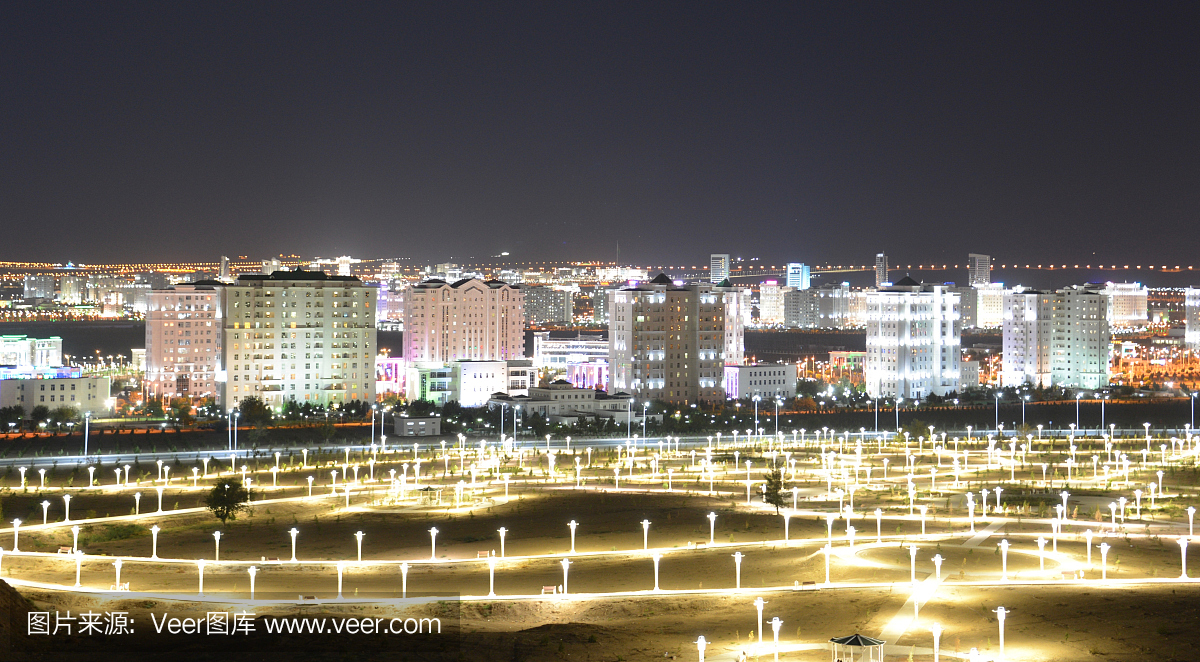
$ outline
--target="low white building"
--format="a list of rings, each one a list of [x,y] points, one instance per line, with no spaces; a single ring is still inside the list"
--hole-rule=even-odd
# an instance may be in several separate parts
[[[66,407],[78,410],[80,414],[102,412],[111,408],[110,395],[111,380],[106,376],[82,375],[80,368],[26,368],[2,367],[0,371],[0,407],[21,406],[28,417],[36,406],[44,406],[51,410]]]
[[[394,417],[394,431],[397,436],[410,437],[438,436],[442,433],[440,429],[441,421],[440,417],[409,417],[403,415]]]
[[[727,398],[738,400],[752,398],[757,395],[763,400],[779,398],[789,399],[795,396],[798,377],[796,364],[760,364],[747,365],[725,365],[724,370],[724,386]]]

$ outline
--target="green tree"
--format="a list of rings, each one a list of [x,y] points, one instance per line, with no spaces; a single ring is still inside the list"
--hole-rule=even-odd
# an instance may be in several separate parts
[[[14,430],[21,425],[25,413],[23,407],[19,405],[0,408],[0,432],[8,432]]]
[[[230,520],[235,520],[238,514],[249,510],[250,491],[244,487],[240,480],[234,478],[219,483],[210,490],[204,501],[205,505],[223,524]]]
[[[47,421],[50,416],[50,409],[44,405],[37,405],[32,409],[30,426],[32,430],[37,430],[39,424]]]
[[[779,468],[767,473],[764,489],[764,501],[768,504],[775,506],[777,515],[785,504],[783,489],[783,483],[782,472]]]
[[[273,417],[271,409],[258,397],[253,396],[242,399],[239,403],[238,410],[240,413],[240,420],[241,424],[256,427],[267,427],[271,422]]]

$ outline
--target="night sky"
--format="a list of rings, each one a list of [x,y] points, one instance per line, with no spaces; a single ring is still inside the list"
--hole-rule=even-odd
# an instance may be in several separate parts
[[[81,3],[9,2],[0,7],[0,259],[68,261],[214,260],[221,254],[259,258],[282,253],[470,261],[508,251],[519,260],[616,260],[645,264],[702,264],[714,250],[775,262],[866,263],[881,249],[898,262],[963,262],[968,251],[991,253],[998,261],[1200,263],[1200,54],[1199,3],[563,3]]]

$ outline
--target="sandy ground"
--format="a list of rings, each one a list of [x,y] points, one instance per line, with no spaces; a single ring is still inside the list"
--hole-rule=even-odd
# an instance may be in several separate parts
[[[81,572],[82,585],[105,590],[115,579],[110,557],[124,557],[123,578],[135,593],[101,597],[21,587],[37,608],[49,610],[126,609],[145,622],[151,613],[202,611],[249,593],[248,564],[258,565],[257,596],[316,595],[326,602],[318,607],[277,606],[260,609],[261,613],[428,616],[448,607],[397,601],[403,589],[399,561],[412,562],[407,581],[409,593],[460,594],[470,598],[445,614],[456,636],[448,649],[394,652],[357,639],[328,638],[327,650],[310,642],[283,641],[221,653],[221,659],[269,659],[308,654],[340,659],[423,659],[602,660],[697,659],[696,638],[708,639],[708,660],[733,659],[741,650],[751,650],[759,628],[754,599],[765,598],[764,619],[781,618],[782,660],[828,660],[829,652],[819,646],[831,637],[857,632],[889,641],[888,659],[932,660],[930,625],[941,624],[944,657],[978,648],[988,660],[998,655],[997,606],[1006,607],[1006,658],[1025,660],[1196,660],[1200,582],[1166,582],[1179,576],[1182,511],[1157,512],[1153,523],[1127,521],[1122,534],[1095,539],[1085,581],[1062,579],[1060,569],[1085,566],[1084,528],[1101,529],[1088,510],[1112,497],[1071,488],[1084,515],[1067,526],[1055,556],[1046,542],[1045,571],[1040,568],[1036,538],[1051,539],[1050,526],[1033,512],[977,521],[978,539],[965,535],[964,510],[960,489],[918,496],[931,510],[922,539],[920,518],[883,521],[883,544],[875,544],[875,521],[869,510],[882,505],[890,515],[907,514],[907,494],[885,484],[856,494],[857,549],[850,551],[843,520],[835,523],[830,587],[824,587],[826,520],[814,511],[791,518],[785,545],[783,518],[757,504],[747,508],[743,491],[730,474],[719,498],[707,496],[707,481],[676,480],[676,492],[666,493],[658,481],[631,482],[622,492],[571,489],[565,485],[514,484],[507,502],[494,486],[495,503],[467,509],[371,505],[370,490],[356,492],[350,509],[338,498],[260,503],[247,515],[223,526],[206,512],[151,514],[135,520],[84,525],[80,540],[88,555]],[[73,559],[6,555],[0,563],[0,578],[73,585]],[[215,602],[138,597],[136,593],[194,595],[198,580],[195,564],[150,560],[150,524],[160,525],[157,552],[164,559],[213,558],[213,531],[221,530],[221,560],[246,563],[206,569],[205,588]],[[73,490],[72,517],[129,514],[132,490]],[[61,519],[61,489],[21,492],[8,476],[3,501],[5,517],[25,515],[26,522],[41,523],[41,500],[51,500]],[[217,652],[200,639],[142,633],[129,644],[127,660],[167,643],[200,659]],[[328,494],[327,469],[284,471],[269,498],[306,495],[308,474],[320,476],[315,494]],[[51,552],[72,540],[68,526],[20,531],[21,549]],[[25,659],[87,659],[103,647],[81,640],[64,650],[35,646]],[[343,596],[377,599],[375,604],[338,604],[336,560],[356,559],[356,531],[364,531],[363,564],[348,563],[343,576]],[[812,510],[836,510],[837,502],[810,499],[824,491],[824,481],[801,480],[800,507]],[[1005,503],[1014,509],[1056,496],[1033,492],[1019,481],[1008,484]],[[496,599],[488,599],[488,565],[476,554],[500,550],[499,528],[506,527],[505,555],[495,570]],[[513,598],[563,583],[561,558],[570,555],[569,597]],[[163,497],[168,509],[194,507],[201,491],[175,488]],[[650,520],[649,546],[660,552],[659,586],[669,593],[654,594],[654,562],[643,546],[642,520]],[[916,545],[919,617],[912,623],[909,545]],[[1099,543],[1110,544],[1107,577],[1129,583],[1101,584]],[[998,542],[1009,539],[1008,585],[998,584],[1003,564]],[[158,494],[144,481],[142,512],[155,509]],[[1008,478],[1006,471],[973,478],[973,489]],[[734,591],[735,552],[743,554],[740,593]],[[709,512],[716,512],[715,547],[708,547]],[[437,527],[437,562],[430,562],[430,527]],[[298,528],[297,565],[290,564],[292,527]],[[934,554],[942,558],[942,582],[932,580]],[[574,554],[570,554],[569,520],[578,521]],[[51,485],[65,486],[67,473],[52,473]],[[762,657],[770,659],[770,627]]]

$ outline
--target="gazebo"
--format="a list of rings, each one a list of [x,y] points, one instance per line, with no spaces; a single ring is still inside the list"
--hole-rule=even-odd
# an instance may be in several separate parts
[[[881,640],[867,637],[857,633],[849,636],[830,638],[833,662],[881,662],[883,658],[883,647],[886,642]]]

